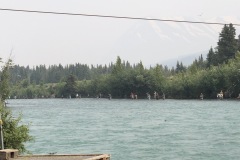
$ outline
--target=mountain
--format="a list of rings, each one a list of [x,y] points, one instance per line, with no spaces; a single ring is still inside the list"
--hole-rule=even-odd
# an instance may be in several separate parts
[[[111,52],[111,56],[116,56],[120,54],[122,59],[127,60],[131,63],[137,63],[140,61],[142,61],[144,65],[151,65],[153,66],[157,63],[161,63],[165,62],[170,59],[175,59],[181,61],[181,57],[189,57],[193,56],[197,53],[204,53],[209,50],[211,46],[214,47],[217,45],[218,38],[223,26],[221,25],[192,24],[186,23],[180,23],[161,21],[137,21],[134,26],[127,31],[121,38],[117,40],[112,48]],[[175,19],[185,21],[185,20],[190,21],[218,22],[229,24],[231,22],[240,24],[240,18],[233,17],[229,17],[217,18],[207,20],[199,19],[195,19],[179,17],[162,19]],[[240,31],[240,27],[236,27],[237,35],[239,35]],[[193,58],[193,60],[201,55],[200,54]]]
[[[185,55],[170,59],[165,60],[160,62],[160,64],[162,64],[164,66],[168,66],[169,68],[176,67],[177,61],[182,62],[184,66],[188,66],[192,64],[195,59],[199,60],[198,59],[200,55],[201,56],[202,55],[204,60],[205,59],[207,58],[208,51],[203,51],[201,52],[194,53],[187,55]]]

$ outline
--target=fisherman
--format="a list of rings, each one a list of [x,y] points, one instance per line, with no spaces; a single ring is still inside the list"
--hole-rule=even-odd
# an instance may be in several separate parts
[[[201,92],[200,96],[200,100],[203,100],[203,94]]]
[[[138,97],[136,93],[135,95],[135,99],[138,99]]]
[[[133,99],[134,99],[134,95],[131,91],[130,98]]]
[[[158,92],[154,91],[154,99],[157,99],[157,93]]]
[[[223,93],[221,89],[220,93],[217,94],[217,98],[221,99],[222,101],[223,97]]]
[[[156,100],[159,100],[159,95],[160,94],[156,93]]]
[[[145,93],[147,94],[147,99],[150,100],[151,99],[151,95],[149,93]]]
[[[165,100],[165,94],[163,92],[162,99]]]
[[[111,94],[108,94],[108,99],[111,100],[112,98]]]
[[[238,99],[240,99],[240,92],[237,98]]]
[[[223,94],[222,90],[221,89],[220,94],[224,95]]]

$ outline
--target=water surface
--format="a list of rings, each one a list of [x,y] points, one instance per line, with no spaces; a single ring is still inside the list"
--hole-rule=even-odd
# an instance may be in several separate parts
[[[35,137],[35,141],[27,144],[27,149],[34,154],[46,154],[54,152],[58,154],[77,154],[100,153],[106,153],[111,154],[111,160],[120,160],[124,159],[129,160],[167,160],[172,159],[177,160],[181,159],[188,160],[196,159],[221,160],[228,160],[240,159],[240,101],[229,101],[225,100],[221,101],[193,100],[132,100],[83,99],[33,99],[29,100],[9,100],[9,106],[15,115],[20,113],[24,114],[22,120],[24,124],[30,123],[30,134]]]

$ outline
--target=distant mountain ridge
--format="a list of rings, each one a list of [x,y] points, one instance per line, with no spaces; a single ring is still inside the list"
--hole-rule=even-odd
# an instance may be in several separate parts
[[[114,56],[121,55],[121,58],[127,60],[131,63],[136,63],[142,61],[144,65],[150,65],[152,66],[158,63],[165,63],[171,59],[175,59],[181,61],[185,58],[180,57],[189,57],[193,56],[197,53],[201,53],[205,54],[209,50],[211,46],[214,47],[217,45],[218,38],[220,33],[223,26],[219,25],[192,24],[185,23],[181,23],[152,21],[137,21],[135,25],[130,29],[116,42],[111,51],[111,55]],[[168,18],[162,18],[165,19],[190,20],[194,21],[215,22],[219,22],[229,24],[229,22],[236,23],[240,24],[240,17],[226,17],[209,19],[209,20],[185,18],[181,17],[172,18]],[[237,36],[240,32],[240,27],[237,27],[236,30]],[[198,58],[201,54],[191,59]],[[165,64],[171,66],[173,64]]]
[[[181,56],[174,58],[159,62],[161,63],[159,64],[162,64],[164,66],[168,66],[169,68],[176,67],[177,61],[182,62],[184,66],[188,66],[192,64],[195,59],[199,60],[198,59],[202,54],[204,61],[207,57],[208,51],[201,51],[203,52],[199,52],[187,55]]]

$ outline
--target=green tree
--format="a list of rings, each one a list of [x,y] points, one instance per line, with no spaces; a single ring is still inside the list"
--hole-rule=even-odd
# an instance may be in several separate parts
[[[5,101],[9,96],[10,91],[9,86],[9,69],[12,65],[12,60],[10,59],[8,59],[4,65],[3,65],[0,78],[1,78],[0,81],[0,99],[3,101]]]
[[[10,68],[12,64],[12,60],[8,58],[8,60],[4,65],[1,72],[0,91],[1,95],[0,108],[1,119],[3,123],[3,127],[4,143],[5,148],[11,148],[18,149],[21,153],[26,152],[26,149],[24,143],[33,140],[33,139],[34,138],[29,135],[29,129],[28,125],[19,124],[21,120],[21,115],[17,118],[13,118],[12,114],[10,109],[5,107],[3,102],[9,95],[9,68]]]
[[[76,77],[74,75],[70,74],[66,79],[66,83],[63,90],[63,93],[62,93],[64,97],[67,97],[72,96],[70,97],[75,98],[77,92],[77,88]]]
[[[159,92],[164,92],[165,82],[166,84],[165,78],[163,74],[163,70],[162,66],[161,66],[157,64],[156,67],[151,70],[150,75],[150,79],[151,79],[149,83],[151,84],[149,84],[150,86],[152,91],[155,91],[161,93]]]
[[[217,57],[213,50],[213,48],[211,47],[207,55],[207,67],[210,67],[212,65],[217,65]]]
[[[123,91],[125,87],[125,84],[126,76],[124,76],[125,73],[121,58],[118,55],[116,62],[113,66],[113,69],[110,76],[109,81],[111,87],[110,91],[114,98],[115,97],[122,98],[124,95],[124,91]]]
[[[121,73],[123,71],[123,67],[122,62],[120,57],[118,56],[115,64],[112,71],[112,74],[116,74],[114,75]]]
[[[218,63],[222,64],[222,63],[226,62],[230,59],[236,58],[235,57],[235,55],[237,51],[237,42],[235,38],[236,33],[235,29],[232,24],[228,24],[230,25],[224,25],[224,26],[220,34],[218,44],[217,50],[218,58]]]
[[[185,72],[186,71],[186,67],[184,66],[182,62],[180,64],[179,61],[177,61],[176,68],[176,73]]]
[[[10,109],[3,106],[2,102],[0,102],[0,111],[3,123],[3,130],[4,142],[4,146],[5,148],[9,148],[18,149],[20,153],[28,152],[27,151],[25,147],[25,143],[33,140],[33,138],[29,133],[29,127],[28,125],[20,124],[21,118],[22,118],[20,114],[17,118],[13,118],[12,113]]]

